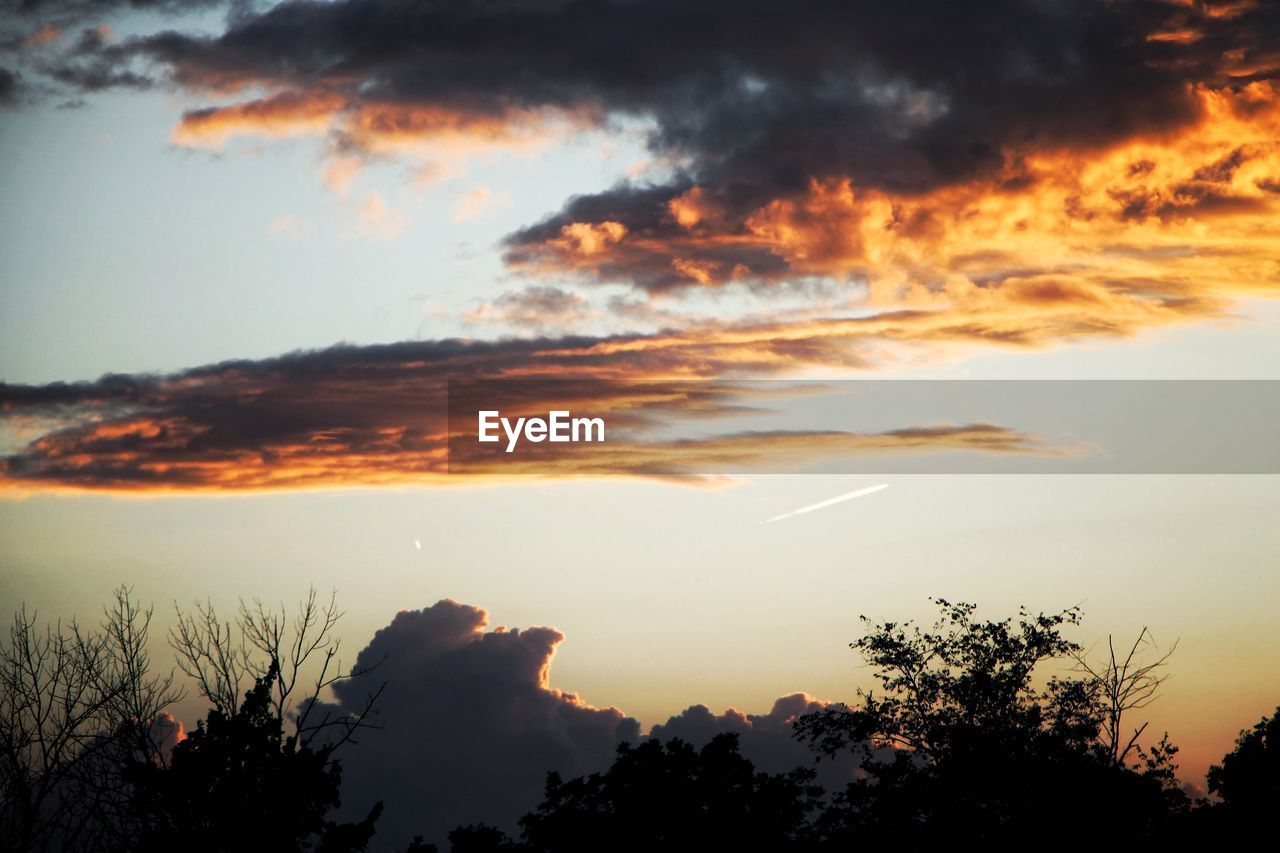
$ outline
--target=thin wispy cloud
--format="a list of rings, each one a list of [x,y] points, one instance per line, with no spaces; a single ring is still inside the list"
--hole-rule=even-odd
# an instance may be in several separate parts
[[[410,223],[410,218],[408,214],[392,207],[387,201],[383,193],[375,190],[368,194],[358,208],[358,220],[354,228],[354,233],[361,236],[369,236],[392,241],[406,231]]]
[[[508,204],[508,199],[505,193],[496,192],[484,185],[479,185],[469,190],[456,199],[451,210],[451,218],[455,221],[464,222],[482,218],[490,215]]]

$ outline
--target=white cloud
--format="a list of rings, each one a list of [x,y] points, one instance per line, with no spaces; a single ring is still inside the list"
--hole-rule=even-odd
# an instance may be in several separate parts
[[[482,218],[505,206],[509,201],[506,193],[494,193],[488,186],[478,185],[461,196],[455,201],[451,213],[451,220],[462,222]]]
[[[375,237],[390,240],[400,236],[410,225],[410,215],[391,207],[380,191],[371,191],[361,204],[358,211],[358,222],[355,230],[358,235]]]

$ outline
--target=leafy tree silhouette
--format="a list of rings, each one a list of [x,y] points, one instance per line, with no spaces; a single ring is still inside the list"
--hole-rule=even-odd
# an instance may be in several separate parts
[[[961,834],[971,839],[1013,842],[1070,814],[1087,814],[1092,825],[1105,828],[1113,841],[1154,837],[1186,800],[1173,781],[1173,747],[1165,740],[1141,756],[1135,768],[1114,760],[1110,743],[1099,736],[1108,706],[1095,678],[1050,678],[1039,688],[1032,677],[1040,663],[1079,654],[1080,647],[1061,636],[1062,627],[1080,622],[1077,609],[1034,615],[1022,609],[1018,620],[980,621],[974,617],[975,605],[937,600],[941,615],[931,630],[894,622],[874,623],[863,617],[869,633],[851,645],[876,669],[881,690],[863,693],[859,707],[836,706],[798,719],[796,734],[827,756],[851,749],[861,753],[863,776],[839,793],[820,821],[821,835],[830,840],[937,842]]]
[[[1221,764],[1211,767],[1208,776],[1209,792],[1221,798],[1221,803],[1214,810],[1219,820],[1226,819],[1237,825],[1255,827],[1265,823],[1273,824],[1280,807],[1280,707],[1272,717],[1264,717],[1251,729],[1241,733],[1233,751],[1225,755]]]
[[[556,772],[548,775],[544,803],[521,820],[522,840],[518,843],[490,826],[462,826],[449,835],[452,853],[495,853],[511,851],[570,853],[616,849],[691,851],[740,848],[787,852],[810,849],[815,840],[811,821],[821,805],[821,788],[813,783],[814,772],[807,768],[779,775],[757,772],[752,763],[739,753],[737,734],[720,734],[699,750],[679,739],[620,745],[614,764],[607,771],[564,781]]]
[[[995,621],[977,620],[974,605],[937,600],[941,615],[931,628],[865,620],[869,632],[852,645],[875,668],[879,686],[854,707],[836,706],[797,719],[795,733],[822,754],[856,751],[861,773],[844,791],[824,793],[810,768],[779,774],[761,773],[740,753],[736,734],[718,735],[700,749],[680,740],[621,745],[609,770],[568,780],[549,773],[543,804],[522,819],[519,839],[487,825],[461,826],[448,835],[453,853],[573,853],[606,849],[696,850],[744,847],[778,852],[844,849],[856,843],[1023,843],[1064,820],[1082,821],[1108,846],[1132,843],[1214,844],[1251,837],[1271,826],[1280,801],[1280,709],[1240,735],[1235,748],[1209,773],[1209,789],[1221,802],[1190,805],[1175,779],[1175,749],[1165,737],[1147,748],[1138,742],[1146,724],[1131,725],[1128,715],[1155,696],[1168,654],[1144,664],[1149,632],[1119,654],[1109,639],[1105,661],[1097,665],[1061,632],[1080,621],[1076,609]],[[236,631],[207,605],[180,617],[171,637],[180,665],[213,707],[194,733],[171,748],[177,725],[164,709],[181,695],[172,675],[153,673],[146,650],[151,611],[137,606],[122,589],[96,632],[71,624],[44,627],[20,609],[8,637],[0,637],[0,850],[153,851],[180,849],[202,853],[264,849],[348,853],[368,846],[381,806],[356,823],[335,823],[342,773],[334,752],[371,726],[380,687],[351,715],[318,701],[324,687],[369,673],[342,668],[331,631],[341,613],[309,593],[293,620],[259,605],[242,605]],[[1054,659],[1075,660],[1070,676],[1041,678],[1036,670]],[[436,847],[417,839],[408,853],[436,853]],[[1045,846],[1079,842],[1066,835]]]
[[[495,827],[484,825],[468,825],[457,828],[449,833],[450,853],[496,853],[500,851],[511,853],[525,849],[522,845],[512,841],[505,833]]]
[[[141,851],[235,851],[261,849],[334,853],[364,850],[372,836],[381,805],[376,806],[362,822],[341,825],[327,819],[327,814],[339,805],[341,766],[331,758],[331,747],[297,744],[296,735],[286,737],[282,719],[272,706],[272,691],[278,675],[274,666],[249,689],[240,708],[231,715],[214,708],[192,734],[175,746],[167,767],[151,762],[137,764],[130,775],[134,790],[133,806],[141,827],[134,849]]]

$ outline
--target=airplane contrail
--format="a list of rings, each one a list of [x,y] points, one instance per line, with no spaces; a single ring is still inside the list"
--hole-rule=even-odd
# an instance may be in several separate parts
[[[885,483],[850,492],[836,497],[767,519],[765,523],[769,523],[806,513],[877,492],[889,487],[889,484]]]

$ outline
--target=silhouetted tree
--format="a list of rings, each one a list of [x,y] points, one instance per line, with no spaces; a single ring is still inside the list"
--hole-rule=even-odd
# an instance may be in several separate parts
[[[450,853],[515,853],[526,848],[510,839],[507,835],[496,827],[480,824],[460,826],[449,833]]]
[[[326,816],[338,803],[339,766],[333,753],[362,729],[373,726],[373,710],[381,689],[372,689],[358,714],[339,712],[319,701],[322,690],[338,681],[367,674],[342,669],[332,631],[341,614],[332,603],[320,606],[312,589],[295,614],[242,604],[235,625],[219,621],[211,605],[182,613],[170,637],[182,668],[213,706],[205,723],[178,745],[180,726],[164,709],[182,697],[173,674],[155,675],[148,649],[152,610],[139,608],[122,587],[97,630],[84,630],[76,622],[38,627],[35,616],[19,609],[7,637],[0,639],[0,851],[135,851],[168,845],[201,850],[258,849],[255,836],[279,849],[342,851],[364,849],[378,809],[356,824],[333,824]],[[253,683],[241,704],[235,694],[248,679]]]
[[[376,806],[361,823],[336,825],[325,816],[338,805],[341,769],[332,758],[332,746],[314,748],[296,743],[296,735],[285,736],[283,722],[270,701],[278,677],[273,668],[255,682],[239,709],[230,716],[215,708],[191,735],[175,746],[167,766],[150,763],[136,765],[132,774],[133,804],[141,826],[133,848],[139,851],[239,851],[247,849],[290,851],[360,851],[367,845],[382,806]]]
[[[1233,751],[1224,756],[1221,764],[1211,767],[1208,776],[1209,791],[1221,799],[1220,811],[1225,818],[1253,824],[1267,820],[1273,822],[1280,811],[1280,707],[1272,717],[1264,717],[1251,729],[1241,733]]]
[[[168,634],[180,668],[192,680],[217,712],[225,717],[234,715],[246,684],[261,682],[270,672],[272,686],[267,699],[276,716],[290,724],[294,741],[300,746],[347,741],[359,731],[374,726],[375,707],[385,685],[370,689],[359,712],[336,714],[319,699],[324,690],[339,682],[370,676],[374,668],[359,670],[344,668],[339,656],[340,644],[333,631],[343,614],[336,606],[336,593],[322,604],[313,586],[291,616],[285,608],[269,609],[260,601],[241,602],[234,622],[221,620],[211,603],[197,604],[192,612],[177,608],[177,624]]]
[[[1134,727],[1131,733],[1125,733],[1125,720],[1129,712],[1144,708],[1154,700],[1166,677],[1160,672],[1176,649],[1177,643],[1153,662],[1144,660],[1142,653],[1155,644],[1149,629],[1144,627],[1126,653],[1118,654],[1112,636],[1107,637],[1107,655],[1100,664],[1094,664],[1088,655],[1077,652],[1073,653],[1079,671],[1090,677],[1086,681],[1094,690],[1101,713],[1102,725],[1100,737],[1101,747],[1112,765],[1125,765],[1131,752],[1142,753],[1139,741],[1147,726],[1146,722]]]
[[[1092,825],[1107,828],[1111,841],[1150,837],[1184,798],[1172,783],[1172,747],[1165,742],[1144,755],[1141,768],[1114,763],[1099,736],[1106,710],[1094,678],[1051,678],[1038,687],[1032,677],[1041,663],[1081,653],[1080,647],[1061,636],[1062,626],[1079,624],[1076,608],[1049,615],[1021,612],[1018,620],[979,621],[973,605],[937,600],[942,615],[930,630],[892,622],[877,624],[864,619],[869,634],[852,644],[875,669],[881,690],[862,693],[859,707],[835,706],[797,720],[796,733],[824,754],[858,750],[865,775],[839,794],[820,822],[824,837],[905,842],[939,841],[962,833],[967,838],[1011,842],[1069,815],[1087,815]]]
[[[814,773],[807,769],[779,775],[758,772],[739,752],[737,734],[720,734],[699,750],[676,738],[664,744],[655,739],[636,746],[621,744],[614,764],[604,773],[563,781],[555,774],[549,775],[544,803],[521,821],[525,842],[537,851],[596,851],[626,845],[655,850],[760,849],[779,851],[801,849],[810,838],[809,818],[819,805],[820,789],[813,784]]]
[[[731,849],[807,851],[815,841],[811,821],[821,805],[821,788],[813,784],[814,772],[806,768],[778,775],[759,772],[739,753],[737,734],[720,734],[699,750],[679,739],[620,745],[613,765],[604,772],[564,781],[556,772],[548,775],[544,803],[521,820],[521,842],[514,841],[498,830],[485,826],[465,826],[450,833],[451,853],[572,853],[607,850],[699,851]]]
[[[155,675],[147,649],[152,610],[139,608],[124,587],[117,589],[98,629],[84,629],[76,622],[37,627],[36,615],[20,609],[0,647],[0,849],[28,851],[57,850],[93,851],[119,849],[128,834],[128,788],[121,774],[137,761],[160,761],[174,727],[163,710],[181,697],[171,674]]]

